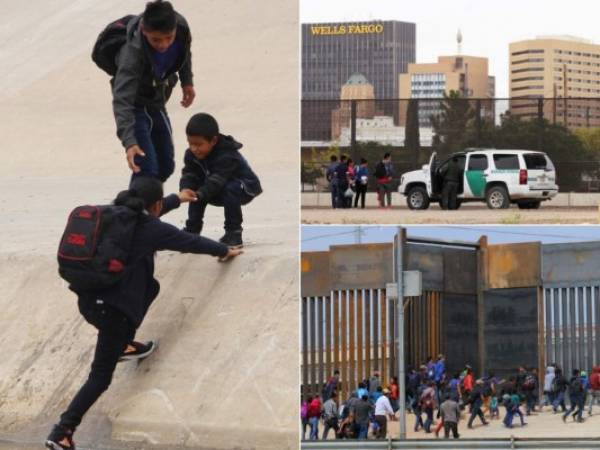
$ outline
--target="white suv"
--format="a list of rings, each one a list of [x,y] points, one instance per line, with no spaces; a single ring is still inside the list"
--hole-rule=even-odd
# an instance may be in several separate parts
[[[485,201],[490,209],[508,208],[513,202],[523,209],[537,209],[542,201],[552,199],[558,192],[555,169],[549,157],[544,152],[524,150],[469,149],[466,151],[453,154],[447,159],[439,163],[435,152],[431,156],[430,162],[419,170],[408,172],[402,175],[398,191],[407,197],[407,204],[410,209],[427,209],[431,201],[441,201],[444,172],[450,159],[456,157],[463,173],[458,190],[458,204],[469,201]]]

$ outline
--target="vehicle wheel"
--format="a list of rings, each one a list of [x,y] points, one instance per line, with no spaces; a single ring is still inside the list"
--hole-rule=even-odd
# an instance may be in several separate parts
[[[425,188],[420,186],[416,186],[409,189],[408,193],[406,198],[409,209],[416,210],[424,210],[428,208],[430,203],[429,197]]]
[[[489,209],[507,209],[510,205],[510,199],[507,191],[504,186],[492,186],[486,193],[486,201]]]

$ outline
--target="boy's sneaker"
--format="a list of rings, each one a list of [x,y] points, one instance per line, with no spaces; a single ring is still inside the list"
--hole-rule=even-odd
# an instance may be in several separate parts
[[[53,450],[76,450],[75,444],[72,437],[73,435],[73,431],[63,427],[59,425],[55,425],[51,433],[46,439],[45,444],[46,448]]]
[[[119,362],[145,358],[155,350],[156,345],[153,341],[149,341],[144,343],[134,341],[129,343],[126,349],[119,359]]]
[[[237,231],[227,231],[224,236],[219,239],[219,242],[228,246],[229,248],[234,249],[243,248],[242,234],[241,230]]]

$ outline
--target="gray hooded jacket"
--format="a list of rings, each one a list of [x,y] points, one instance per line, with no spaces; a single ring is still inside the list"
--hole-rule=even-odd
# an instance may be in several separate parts
[[[191,34],[187,23],[183,16],[176,14],[177,23],[176,38],[181,50],[180,54],[172,68],[165,75],[163,79],[157,79],[154,73],[151,56],[151,50],[141,31],[141,15],[133,19],[127,24],[127,41],[121,49],[117,57],[118,68],[115,76],[111,81],[113,97],[113,109],[117,127],[117,134],[125,148],[138,144],[135,135],[135,107],[145,107],[157,110],[163,110],[173,88],[178,81],[177,72],[183,86],[193,86],[193,77],[191,65]]]

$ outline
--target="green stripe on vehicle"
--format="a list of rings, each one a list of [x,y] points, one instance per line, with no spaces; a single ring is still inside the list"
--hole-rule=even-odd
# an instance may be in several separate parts
[[[483,193],[485,188],[486,183],[486,179],[483,175],[483,171],[477,170],[471,170],[465,172],[466,178],[470,189],[474,197],[483,197]]]

